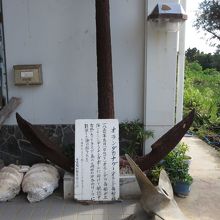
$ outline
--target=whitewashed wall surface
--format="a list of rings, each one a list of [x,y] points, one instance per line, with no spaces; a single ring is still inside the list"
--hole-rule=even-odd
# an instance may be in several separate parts
[[[16,96],[21,97],[23,101],[21,106],[17,110],[27,119],[36,124],[73,124],[76,118],[97,118],[96,46],[95,11],[95,0],[3,0],[4,20],[7,66],[9,90],[9,97]],[[110,0],[111,14],[112,48],[114,79],[114,89],[116,116],[119,120],[143,118],[143,89],[144,67],[144,48],[145,0],[140,0],[136,1],[132,0]],[[13,73],[13,65],[19,64],[42,64],[43,74],[43,85],[39,86],[14,86]],[[14,113],[7,122],[7,124],[16,124]]]
[[[23,102],[17,110],[24,117],[35,124],[74,124],[75,119],[97,119],[97,82],[96,47],[95,6],[95,0],[3,0],[3,9],[6,50],[9,97],[16,96],[21,97]],[[126,120],[141,119],[148,129],[154,130],[156,139],[175,124],[175,119],[181,120],[183,88],[183,77],[184,57],[184,24],[179,32],[157,32],[147,18],[159,0],[110,0],[112,49],[115,106],[116,118],[120,121]],[[19,64],[42,64],[43,74],[43,86],[15,86],[13,78],[13,65]],[[14,113],[5,124],[16,124]],[[149,151],[149,147],[155,140],[151,139],[146,144],[146,150]],[[168,0],[173,2],[181,2],[185,8],[186,0]],[[177,51],[179,51],[179,58],[177,61]],[[179,113],[176,118],[176,108]],[[167,0],[161,0],[166,4]]]

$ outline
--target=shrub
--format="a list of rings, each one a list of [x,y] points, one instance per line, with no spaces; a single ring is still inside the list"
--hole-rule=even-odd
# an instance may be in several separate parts
[[[164,169],[167,173],[169,177],[171,182],[173,185],[178,182],[184,182],[190,184],[192,183],[193,179],[188,172],[189,170],[189,163],[186,161],[191,158],[186,154],[188,150],[188,146],[186,144],[182,143],[178,144],[176,148],[172,151],[158,164],[151,169],[147,174],[151,181],[156,185],[158,181],[161,169]]]
[[[207,69],[202,72],[201,66],[197,63],[186,63],[186,77],[185,81],[184,102],[184,114],[188,114],[188,112],[194,108],[196,111],[196,116],[194,120],[193,127],[192,125],[191,130],[195,131],[199,136],[203,136],[206,132],[208,133],[211,128],[216,127],[220,124],[219,114],[220,112],[220,107],[219,109],[220,103],[219,99],[220,93],[219,89],[220,81],[220,73],[213,69]]]
[[[128,154],[132,157],[134,157],[138,155],[142,155],[143,153],[143,144],[145,140],[151,137],[153,137],[153,131],[147,130],[145,130],[145,128],[143,124],[138,120],[133,120],[135,121],[127,121],[120,124],[120,155]]]

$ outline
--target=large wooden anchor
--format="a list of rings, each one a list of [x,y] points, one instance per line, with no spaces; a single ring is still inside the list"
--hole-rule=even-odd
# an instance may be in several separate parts
[[[194,118],[195,112],[193,109],[186,117],[172,128],[160,138],[151,146],[152,150],[149,154],[136,158],[135,162],[140,168],[143,171],[147,170],[151,168],[166,156],[179,142],[190,127],[192,123]],[[70,172],[74,172],[74,161],[65,156],[60,148],[57,144],[52,142],[42,131],[24,119],[16,112],[16,117],[18,125],[24,135],[27,139],[45,158],[49,160],[53,163]],[[126,159],[120,158],[120,166],[130,165]]]

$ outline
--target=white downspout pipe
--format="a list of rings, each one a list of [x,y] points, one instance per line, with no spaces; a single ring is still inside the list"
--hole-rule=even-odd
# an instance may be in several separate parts
[[[185,61],[185,32],[186,26],[185,22],[184,22],[179,32],[179,50],[178,55],[177,74],[177,85],[176,104],[176,123],[177,123],[182,120],[183,116],[183,106],[184,88],[184,79]],[[180,2],[182,5],[185,11],[186,11],[186,0],[181,0]]]

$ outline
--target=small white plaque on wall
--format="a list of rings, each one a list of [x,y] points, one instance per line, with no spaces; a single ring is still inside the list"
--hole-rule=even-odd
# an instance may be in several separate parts
[[[107,201],[117,200],[119,197],[119,129],[118,120],[114,119],[85,119],[81,120],[75,120],[75,175],[74,194],[74,198],[78,200]]]

